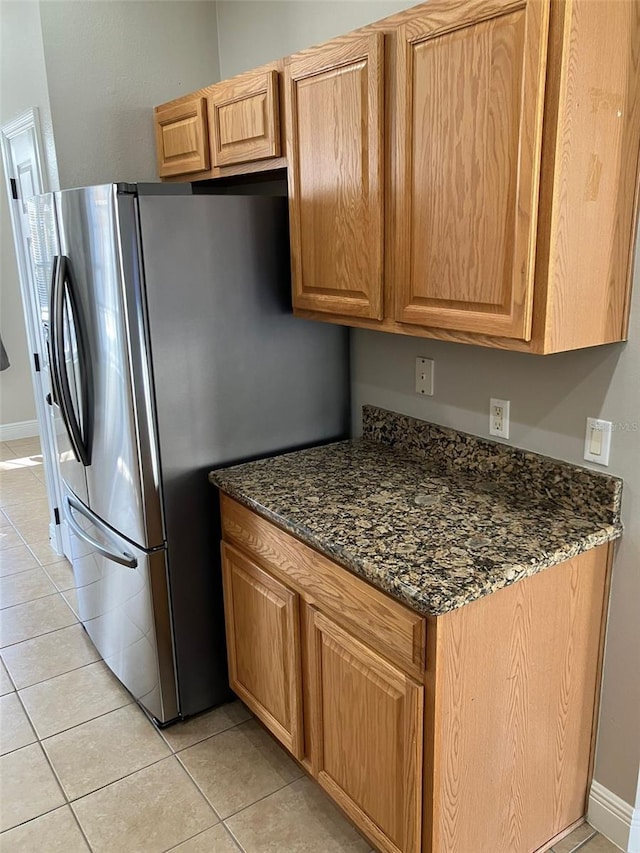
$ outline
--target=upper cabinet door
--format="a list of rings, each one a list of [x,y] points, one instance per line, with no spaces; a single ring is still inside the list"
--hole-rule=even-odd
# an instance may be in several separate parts
[[[348,35],[290,57],[286,62],[286,115],[293,287],[293,303],[296,308],[335,314],[378,319],[382,317],[383,247],[383,117],[383,34],[376,33],[365,35]]]
[[[542,124],[549,13],[549,0],[528,0],[524,2],[434,0],[398,29],[397,116],[395,147],[395,193],[397,212],[394,264],[395,319],[405,323],[530,340]]]
[[[195,97],[176,106],[161,106],[154,109],[158,173],[161,178],[201,171],[209,168],[209,144],[207,128],[207,116],[206,99],[202,97]]]
[[[247,73],[216,85],[209,99],[212,144],[213,166],[220,167],[281,156],[278,86],[278,74],[276,70]]]

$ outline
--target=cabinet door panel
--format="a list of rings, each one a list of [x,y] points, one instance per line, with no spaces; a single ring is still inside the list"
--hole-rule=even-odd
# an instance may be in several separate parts
[[[194,98],[177,106],[156,108],[154,116],[156,137],[158,171],[159,177],[167,177],[201,171],[209,168],[209,144],[207,128],[206,98]]]
[[[371,318],[382,318],[383,169],[383,35],[376,33],[368,36],[346,36],[289,58],[286,67],[287,144],[292,258],[294,287],[293,302],[297,308]]]
[[[382,850],[394,853],[420,850],[423,688],[317,611],[310,609],[307,621],[311,680],[311,764],[319,782],[354,821],[362,827]]]
[[[280,156],[280,132],[277,70],[263,72],[251,72],[217,85],[209,99],[213,146],[213,163],[215,167],[225,166]]]
[[[395,252],[396,288],[395,318],[401,322],[530,340],[548,13],[548,5],[538,0],[501,10],[495,0],[464,5],[436,2],[399,29],[397,177],[398,223]]]
[[[222,552],[228,654],[231,686],[260,719],[296,757],[302,758],[303,748],[299,606],[298,596],[231,547],[223,543]]]

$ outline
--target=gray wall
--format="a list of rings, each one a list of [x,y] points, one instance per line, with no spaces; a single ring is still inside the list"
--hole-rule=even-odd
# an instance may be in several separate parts
[[[61,188],[113,181],[157,180],[152,115],[152,106],[219,80],[215,3],[184,0],[103,0],[99,2],[78,2],[72,0],[41,3],[42,32]]]
[[[638,604],[640,597],[640,368],[640,280],[636,282],[629,343],[546,357],[504,352],[367,331],[355,331],[352,336],[354,412],[354,431],[359,432],[361,404],[371,403],[486,437],[490,396],[511,400],[512,444],[581,464],[586,416],[607,418],[617,425],[612,444],[610,472],[625,478],[624,513],[626,532],[618,550],[614,568],[595,779],[633,806],[636,800],[640,760],[638,721],[640,717],[640,632],[638,628]],[[220,70],[223,78],[345,32],[413,4],[395,2],[237,2],[218,2],[218,19]],[[426,399],[413,393],[415,356],[435,358],[435,397]]]

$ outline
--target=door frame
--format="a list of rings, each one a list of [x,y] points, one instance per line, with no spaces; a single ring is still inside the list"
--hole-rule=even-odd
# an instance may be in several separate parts
[[[28,346],[31,354],[30,367],[36,412],[44,461],[45,485],[50,509],[49,532],[51,546],[57,552],[68,557],[71,553],[71,544],[68,529],[60,511],[62,497],[58,473],[56,444],[52,419],[45,398],[51,389],[47,387],[42,369],[47,359],[40,330],[31,267],[25,248],[26,240],[23,224],[23,215],[19,206],[25,201],[20,198],[12,145],[12,140],[25,133],[30,133],[36,171],[34,175],[36,194],[48,192],[50,188],[46,170],[39,112],[38,107],[32,107],[0,127],[0,142],[18,272]],[[14,197],[14,187],[18,196]],[[36,370],[36,362],[41,366]]]

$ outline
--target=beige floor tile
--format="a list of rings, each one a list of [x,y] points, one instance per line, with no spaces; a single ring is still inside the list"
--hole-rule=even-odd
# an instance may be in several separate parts
[[[3,662],[0,659],[0,696],[3,696],[14,691],[15,688],[10,678]]]
[[[6,832],[2,836],[0,844],[3,853],[51,853],[88,853],[89,849],[84,839],[73,814],[69,806],[64,806]]]
[[[28,468],[21,468],[8,471],[0,471],[0,505],[4,508],[13,505],[46,498],[46,491],[43,483],[34,476]]]
[[[0,553],[0,577],[4,577],[26,571],[38,567],[38,562],[33,554],[26,545],[22,544],[11,548],[3,549]]]
[[[2,609],[38,599],[51,595],[56,592],[56,588],[43,569],[38,566],[30,570],[0,578],[0,609]]]
[[[42,455],[41,444],[39,436],[31,436],[29,437],[15,439],[5,442],[8,446],[17,456],[36,455]]]
[[[303,775],[300,769],[279,746],[255,721],[251,720],[199,743],[180,753],[179,757],[222,819],[229,816],[284,786]]]
[[[0,530],[0,552],[7,550],[13,549],[20,546],[24,546],[24,541],[12,525],[9,524],[4,526]]]
[[[36,741],[36,736],[19,699],[17,693],[13,692],[0,697],[0,756],[28,745]]]
[[[339,812],[317,785],[308,778],[299,780],[244,810],[227,821],[227,825],[246,853],[274,853],[285,850],[290,853],[367,853],[372,847]]]
[[[3,784],[0,830],[8,829],[54,809],[65,803],[64,797],[40,745],[36,743],[10,753],[0,758],[0,777],[4,780],[11,779],[11,785]]]
[[[128,704],[132,701],[130,694],[124,689],[102,661],[99,661],[21,690],[20,695],[34,727],[40,739],[48,737]]]
[[[7,668],[18,689],[22,689],[94,662],[99,660],[100,656],[83,627],[77,623],[56,631],[6,648],[2,653]]]
[[[50,513],[48,501],[45,497],[44,499],[22,501],[18,503],[5,507],[4,513],[10,522],[17,528],[36,519],[45,520],[48,524]]]
[[[237,853],[241,850],[234,841],[222,823],[218,825],[178,845],[172,849],[171,853]]]
[[[160,853],[219,822],[216,815],[175,758],[170,757],[74,802],[73,809],[95,853],[123,853],[124,849],[141,853]]]
[[[606,838],[599,834],[597,834],[582,847],[579,848],[580,853],[620,853],[620,849]]]
[[[79,613],[78,600],[77,593],[75,589],[70,589],[63,592],[62,596],[75,615],[79,618]]]
[[[241,702],[236,701],[203,713],[184,722],[177,723],[162,731],[163,736],[175,752],[182,750],[211,736],[231,728],[251,718],[251,714]]]
[[[59,554],[52,548],[48,536],[41,540],[33,542],[29,542],[28,546],[40,564],[45,566],[50,564],[59,562],[64,559],[64,556]]]
[[[60,594],[56,594],[5,609],[0,620],[0,647],[4,647],[71,625],[77,621],[75,616]]]
[[[43,746],[69,799],[76,799],[137,771],[170,755],[170,751],[151,723],[137,705],[128,705],[43,741]]]
[[[592,836],[596,832],[589,824],[585,823],[578,827],[569,835],[553,846],[553,853],[572,853],[576,846]]]
[[[17,458],[14,452],[8,444],[4,442],[0,442],[0,461],[9,461],[13,459]]]
[[[38,515],[37,517],[14,524],[15,528],[22,538],[27,544],[36,543],[45,540],[49,535],[49,519]],[[5,509],[10,510],[11,506]]]
[[[65,591],[76,587],[71,564],[65,558],[64,560],[46,565],[45,568],[46,573],[59,591]]]

